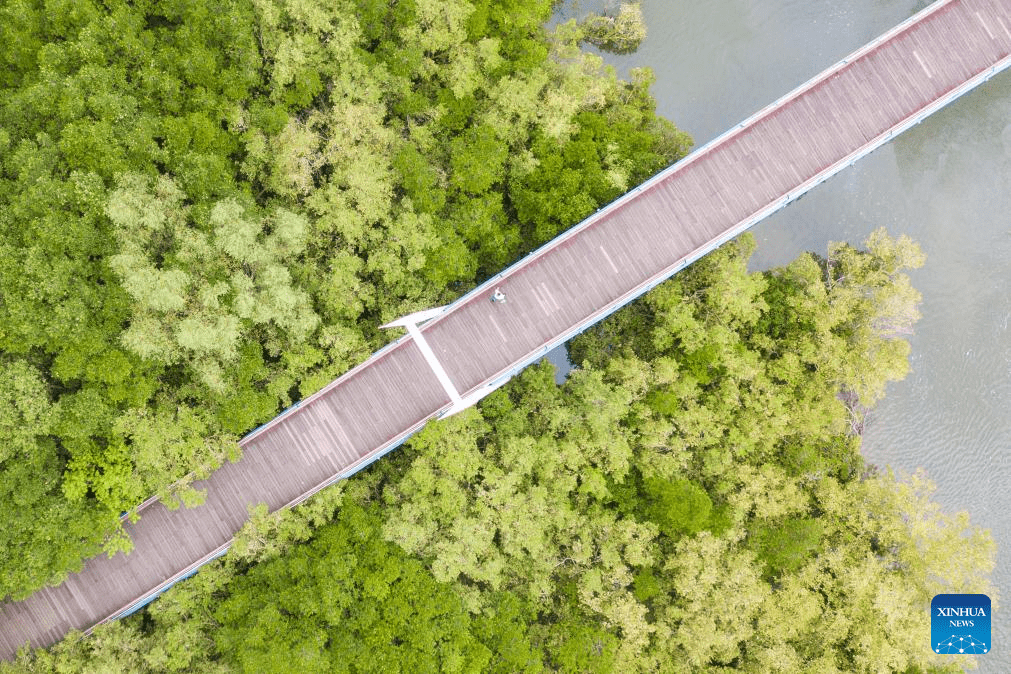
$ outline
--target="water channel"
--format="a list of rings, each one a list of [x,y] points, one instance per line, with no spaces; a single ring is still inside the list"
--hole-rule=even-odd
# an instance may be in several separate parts
[[[829,241],[844,240],[857,244],[880,225],[893,234],[907,233],[920,243],[928,257],[926,266],[910,275],[923,296],[922,317],[912,338],[911,375],[889,388],[887,398],[871,413],[865,430],[864,453],[869,462],[893,467],[900,475],[922,467],[938,487],[935,497],[947,511],[968,510],[973,522],[991,530],[999,548],[994,582],[1006,594],[1011,581],[1011,195],[1011,72],[1007,72],[932,117],[752,229],[759,245],[752,265],[759,269],[786,263],[803,250],[824,251]],[[706,2],[642,0],[649,36],[635,55],[606,58],[624,76],[631,67],[650,66],[657,76],[652,90],[660,114],[674,121],[701,145],[914,13],[926,3],[915,0],[710,0]],[[1011,614],[1005,609],[994,614],[992,652],[979,658],[980,672],[1011,672]],[[560,15],[577,16],[592,6],[585,1],[582,6],[566,5]],[[564,354],[552,354],[555,363],[564,362]]]

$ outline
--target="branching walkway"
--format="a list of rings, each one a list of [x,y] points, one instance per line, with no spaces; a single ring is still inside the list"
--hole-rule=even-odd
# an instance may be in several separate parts
[[[898,134],[1011,64],[1011,0],[941,0],[602,210],[448,307],[401,319],[410,332],[325,388],[243,439],[244,458],[221,468],[204,484],[209,496],[202,507],[170,511],[156,501],[145,505],[139,523],[127,527],[136,547],[129,556],[95,557],[59,587],[43,589],[25,601],[0,605],[0,657],[9,658],[25,643],[46,647],[72,628],[85,629],[130,612],[226,549],[247,516],[247,505],[264,502],[274,509],[297,503],[324,486],[352,474],[396,446],[430,420],[468,406],[533,361]],[[489,301],[498,287],[507,301]]]

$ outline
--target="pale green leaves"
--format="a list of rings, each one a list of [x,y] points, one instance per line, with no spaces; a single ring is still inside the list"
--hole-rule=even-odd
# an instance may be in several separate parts
[[[619,54],[631,53],[637,49],[646,36],[646,26],[639,2],[629,3],[622,2],[616,16],[598,15],[591,15],[581,25],[586,41],[604,50]]]
[[[313,177],[322,164],[321,136],[309,126],[293,118],[288,123],[282,132],[273,142],[274,155],[270,186],[279,194],[290,197],[300,197],[310,193],[313,188]]]
[[[305,340],[319,324],[306,293],[296,287],[286,265],[304,249],[307,233],[306,220],[286,210],[277,208],[271,216],[254,220],[236,199],[224,199],[212,205],[205,227],[197,223],[171,178],[163,176],[153,182],[142,176],[127,173],[109,199],[107,213],[114,224],[120,251],[110,262],[134,302],[132,319],[122,337],[123,344],[142,357],[166,363],[188,362],[206,386],[220,392],[225,388],[225,368],[234,360],[244,332],[251,325],[272,326],[294,344]]]
[[[896,514],[904,529],[895,536],[901,545],[899,558],[911,577],[924,583],[924,595],[942,593],[983,593],[997,595],[988,577],[994,567],[996,548],[990,533],[970,523],[968,512],[945,513],[932,497],[936,487],[922,471],[918,471],[898,482],[891,474],[869,481],[868,488],[888,510]],[[951,550],[957,550],[959,554],[953,555]]]
[[[239,318],[232,315],[225,315],[214,317],[203,315],[192,315],[184,318],[179,322],[176,336],[179,346],[199,357],[219,355],[223,361],[230,361],[235,358],[236,351],[235,347],[239,337]]]
[[[616,581],[622,589],[631,582],[631,566],[652,563],[656,526],[624,518],[594,502],[594,496],[607,498],[607,480],[620,479],[628,469],[632,453],[625,436],[614,431],[629,402],[626,392],[603,383],[600,372],[575,372],[567,404],[561,401],[548,368],[538,368],[523,375],[523,402],[513,411],[502,394],[496,394],[498,404],[505,406],[493,415],[502,434],[488,436],[489,425],[471,411],[446,423],[429,425],[411,444],[423,449],[399,485],[387,491],[387,498],[395,504],[384,526],[385,535],[410,551],[431,559],[434,576],[442,581],[463,580],[493,589],[509,588],[533,600],[551,595],[555,580],[596,572],[610,589]],[[600,586],[601,597],[590,580],[586,592],[617,622],[618,614],[641,617],[643,608],[629,609],[626,599]],[[530,435],[515,435],[505,430],[525,428]]]
[[[140,174],[128,173],[119,178],[118,188],[108,201],[106,212],[110,219],[122,229],[120,235],[124,240],[124,249],[149,245],[147,237],[170,233],[173,228],[181,226],[185,218],[185,210],[182,204],[184,197],[183,193],[172,179],[167,176],[161,176],[153,183]]]
[[[743,645],[753,639],[756,619],[764,612],[764,604],[771,596],[771,589],[762,579],[750,553],[739,550],[727,541],[704,532],[695,537],[682,541],[664,564],[664,572],[677,596],[677,602],[661,612],[661,638],[671,646],[673,661],[681,661],[680,671],[696,671],[712,661],[729,662],[741,657]]]
[[[254,264],[262,263],[264,251],[256,243],[262,229],[261,224],[244,219],[244,208],[232,198],[216,203],[211,210],[209,224],[213,229],[216,246],[219,250],[239,262]]]
[[[132,320],[130,325],[121,335],[122,344],[140,357],[148,360],[172,363],[179,357],[179,351],[171,331],[160,321],[155,316],[143,315]]]
[[[190,277],[184,272],[178,269],[161,270],[143,266],[145,261],[133,256],[122,255],[114,257],[111,261],[113,268],[124,277],[124,288],[133,298],[147,309],[157,312],[171,313],[184,311],[187,300],[185,294],[190,283]]]
[[[815,489],[819,506],[826,514],[816,519],[824,542],[817,556],[813,556],[797,571],[781,577],[782,587],[765,601],[757,627],[761,649],[749,650],[760,668],[780,654],[779,662],[806,661],[818,664],[818,671],[880,671],[883,665],[890,671],[904,671],[914,663],[922,668],[932,661],[930,652],[908,646],[928,643],[930,623],[922,618],[933,594],[945,592],[983,592],[994,596],[995,590],[987,578],[993,564],[995,548],[989,534],[969,525],[965,512],[946,516],[930,498],[933,486],[920,474],[913,475],[908,482],[897,482],[891,474],[843,485],[831,479],[820,480]],[[796,530],[782,548],[796,545]]]
[[[0,439],[0,467],[6,459],[19,455],[32,456],[36,451],[36,438],[51,433],[56,411],[50,400],[40,373],[26,361],[0,362]]]
[[[145,491],[165,476],[185,475],[159,494],[172,507],[177,506],[180,500],[190,506],[200,499],[190,485],[193,480],[207,477],[213,469],[221,465],[226,459],[237,460],[239,452],[235,437],[214,432],[213,423],[204,412],[166,403],[152,409],[129,409],[115,421],[114,431],[127,444],[134,466],[130,479],[139,481],[135,491],[141,495],[134,501],[144,498]]]
[[[883,397],[885,382],[903,378],[908,370],[908,345],[900,338],[912,331],[912,326],[919,317],[920,294],[912,287],[904,271],[922,266],[926,256],[908,236],[890,238],[883,229],[878,229],[865,240],[866,253],[845,244],[831,244],[824,265],[834,335],[847,341],[850,349],[860,360],[841,364],[838,375],[863,407],[870,407]],[[863,365],[869,360],[875,361],[874,368]]]
[[[274,214],[272,222],[272,234],[268,236],[269,247],[277,251],[277,256],[283,258],[289,258],[302,252],[305,248],[308,232],[308,223],[304,217],[284,209],[278,209]]]
[[[474,10],[471,4],[463,0],[418,0],[416,5],[417,25],[408,31],[404,38],[410,42],[416,42],[426,53],[434,53],[448,49],[453,46],[464,42],[466,38],[466,20]]]

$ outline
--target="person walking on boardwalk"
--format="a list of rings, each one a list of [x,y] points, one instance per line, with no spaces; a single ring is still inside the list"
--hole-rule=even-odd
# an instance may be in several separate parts
[[[506,303],[506,296],[498,286],[493,293],[490,300],[494,303]]]

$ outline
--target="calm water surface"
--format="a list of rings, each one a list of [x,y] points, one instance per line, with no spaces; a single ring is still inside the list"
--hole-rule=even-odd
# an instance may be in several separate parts
[[[995,583],[1007,595],[1011,571],[1011,249],[1011,73],[1004,73],[811,192],[806,197],[751,229],[760,245],[752,262],[758,269],[786,263],[804,250],[824,251],[832,239],[857,243],[881,224],[893,234],[907,233],[919,242],[928,256],[926,267],[911,274],[923,296],[922,317],[912,338],[911,374],[904,381],[890,386],[887,397],[868,418],[863,451],[869,462],[892,466],[899,474],[923,467],[938,486],[935,497],[948,511],[968,510],[974,523],[990,529],[999,547]],[[650,35],[635,55],[607,58],[622,73],[645,64],[657,73],[653,91],[660,113],[694,136],[698,147],[907,17],[925,4],[914,0],[853,0],[843,3],[820,0],[708,0],[704,1],[642,0]],[[981,672],[1011,672],[1011,614],[1005,609],[994,614],[994,651],[979,658]],[[564,7],[563,16],[577,15],[591,4]]]

